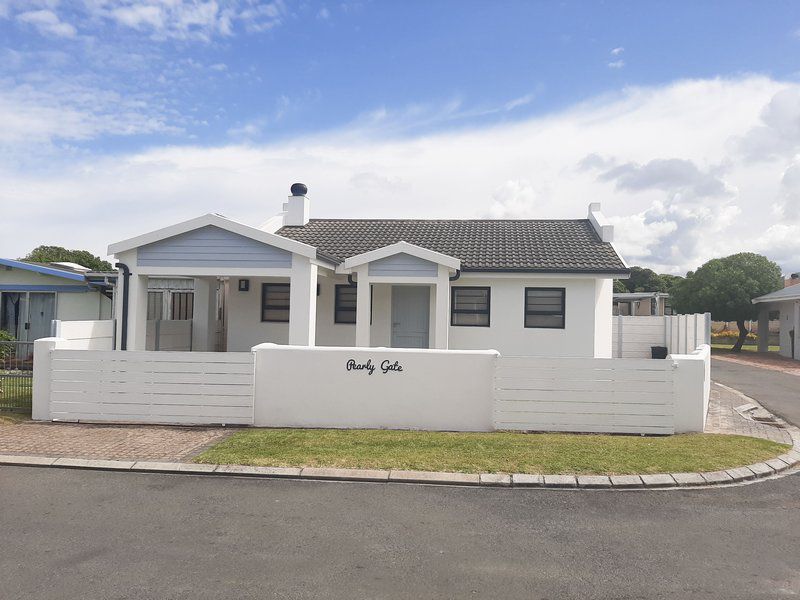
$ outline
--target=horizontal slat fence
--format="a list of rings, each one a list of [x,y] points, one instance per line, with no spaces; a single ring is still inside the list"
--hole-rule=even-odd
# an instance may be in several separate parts
[[[51,353],[50,412],[52,420],[71,421],[121,421],[176,424],[226,424],[247,425],[253,423],[254,362],[252,353],[75,351],[55,349]]]
[[[613,316],[612,339],[613,356],[617,358],[650,358],[652,345],[667,347],[670,354],[688,354],[694,351],[696,347],[702,344],[710,344],[710,330],[711,322],[709,313],[701,314],[658,316]]]
[[[674,380],[673,363],[669,360],[568,358],[553,359],[520,357],[499,357],[494,379],[494,426],[498,429],[512,430],[668,434],[674,433]]]

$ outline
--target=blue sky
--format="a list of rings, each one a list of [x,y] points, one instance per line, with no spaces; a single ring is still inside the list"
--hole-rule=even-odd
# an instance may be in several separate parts
[[[777,223],[794,228],[800,188],[793,175],[800,136],[785,139],[799,115],[792,112],[800,68],[800,8],[796,3],[676,2],[271,2],[261,1],[0,0],[0,118],[6,123],[0,139],[0,202],[29,202],[44,238],[16,235],[0,240],[0,254],[16,256],[39,242],[89,245],[98,252],[118,238],[212,209],[250,222],[277,210],[290,181],[303,178],[319,196],[318,216],[582,216],[589,201],[600,198],[619,225],[629,259],[678,273],[730,248],[724,244],[691,242],[691,252],[681,247],[700,230],[709,232],[709,213],[727,215],[727,232],[751,212],[759,231],[749,236],[753,250],[771,251],[787,270],[800,268],[800,251],[791,241],[795,230],[769,231]],[[436,173],[464,181],[460,198],[446,192],[452,183],[429,197]],[[485,179],[473,183],[457,169],[459,164],[485,171]],[[112,214],[130,214],[130,229],[114,224]],[[407,162],[409,153],[428,157],[424,166]],[[155,198],[142,217],[142,195]],[[473,152],[454,160],[453,146]],[[710,179],[714,185],[701,185],[691,178]],[[770,197],[750,197],[757,188]],[[753,161],[765,166],[754,174]]]

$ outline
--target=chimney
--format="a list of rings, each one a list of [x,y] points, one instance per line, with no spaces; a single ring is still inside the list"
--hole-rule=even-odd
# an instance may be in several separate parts
[[[613,242],[614,238],[614,230],[613,225],[609,224],[608,221],[601,211],[601,203],[589,203],[588,218],[598,235],[603,242]]]
[[[299,183],[294,183],[291,187],[291,194],[288,198],[288,200],[283,206],[284,216],[283,225],[288,226],[303,226],[307,224],[309,220],[310,208],[310,201],[307,195],[308,188],[305,184]]]

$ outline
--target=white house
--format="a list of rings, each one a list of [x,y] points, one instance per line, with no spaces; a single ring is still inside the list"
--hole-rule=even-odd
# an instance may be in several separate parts
[[[304,346],[339,346],[454,349],[495,349],[505,355],[603,357],[612,356],[612,279],[628,277],[628,267],[613,247],[613,230],[600,211],[600,204],[590,204],[587,219],[555,220],[473,220],[311,219],[306,186],[296,183],[283,211],[259,227],[251,227],[216,214],[209,214],[109,245],[109,251],[121,263],[116,305],[117,324],[116,349],[145,350],[148,278],[194,277],[191,350],[245,351],[263,342]]]
[[[753,299],[753,303],[759,305],[758,332],[769,331],[770,313],[777,313],[780,324],[780,346],[779,353],[784,356],[800,360],[800,319],[800,285],[792,285],[779,290]],[[769,336],[759,335],[758,344],[758,352],[768,352]]]
[[[19,341],[31,341],[51,335],[51,323],[54,319],[63,320],[97,320],[110,319],[112,314],[112,287],[105,273],[93,273],[89,268],[72,263],[38,263],[8,259],[0,259],[0,329],[9,332]]]

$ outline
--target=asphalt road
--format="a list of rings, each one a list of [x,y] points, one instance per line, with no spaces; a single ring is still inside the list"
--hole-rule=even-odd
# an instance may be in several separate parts
[[[713,598],[736,599],[781,598],[800,593],[800,476],[723,489],[647,492],[508,490],[405,485],[257,480],[179,475],[134,474],[0,466],[0,599],[223,598],[344,598],[553,598]]]
[[[722,360],[712,359],[712,379],[730,387],[734,388],[757,400],[772,412],[780,416],[791,423],[800,426],[800,377],[772,370],[740,364]]]

